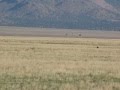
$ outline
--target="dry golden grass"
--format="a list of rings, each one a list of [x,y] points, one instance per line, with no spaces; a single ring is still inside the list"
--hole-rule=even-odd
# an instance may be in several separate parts
[[[120,40],[104,39],[94,39],[74,38],[66,38],[38,37],[30,37],[0,37],[0,90],[120,90]]]

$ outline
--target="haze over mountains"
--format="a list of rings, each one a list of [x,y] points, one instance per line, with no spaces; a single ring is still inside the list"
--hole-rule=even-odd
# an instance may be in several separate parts
[[[44,27],[63,28],[67,28],[86,29],[97,29],[116,30],[120,30],[120,0],[0,0],[0,25],[17,26],[25,26]]]

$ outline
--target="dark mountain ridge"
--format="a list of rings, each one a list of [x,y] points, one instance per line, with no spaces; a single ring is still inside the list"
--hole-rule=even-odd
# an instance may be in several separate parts
[[[0,25],[15,26],[41,27],[50,28],[48,27],[57,28],[66,28],[85,29],[98,29],[115,30],[119,30],[120,28],[120,8],[119,10],[120,5],[120,1],[118,0],[76,0],[0,0]]]

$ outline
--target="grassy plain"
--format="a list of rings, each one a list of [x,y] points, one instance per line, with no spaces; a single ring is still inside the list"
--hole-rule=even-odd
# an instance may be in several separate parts
[[[36,37],[2,37],[1,35],[0,40],[0,90],[120,90],[120,40],[107,39],[98,39],[72,38],[68,38]]]

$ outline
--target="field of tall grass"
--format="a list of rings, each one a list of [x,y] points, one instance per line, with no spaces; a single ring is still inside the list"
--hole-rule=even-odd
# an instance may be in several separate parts
[[[1,35],[0,40],[0,90],[120,90],[120,40],[107,39],[98,39],[72,38],[68,38],[36,37],[2,37]]]

